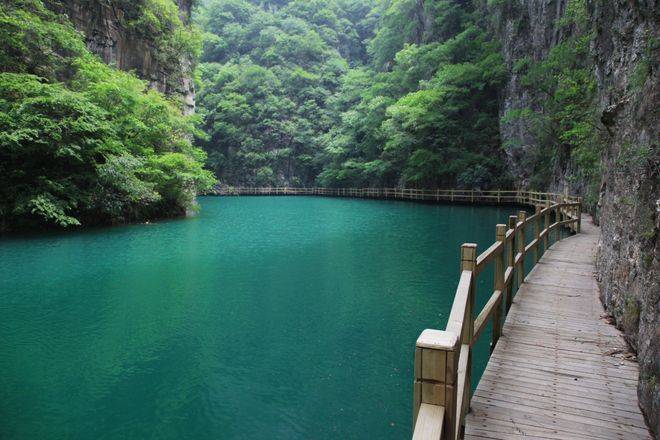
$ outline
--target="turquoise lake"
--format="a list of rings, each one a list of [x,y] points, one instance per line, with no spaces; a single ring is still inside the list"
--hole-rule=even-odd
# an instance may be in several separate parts
[[[481,251],[494,242],[496,223],[505,223],[514,207],[480,207],[420,204],[404,202],[304,197],[201,198],[202,211],[193,218],[138,225],[0,238],[0,439],[402,439],[411,436],[413,347],[423,328],[444,328],[458,280],[460,243],[477,242]],[[475,381],[486,363],[490,326],[475,351]],[[488,270],[480,276],[478,305],[485,303],[493,280]]]

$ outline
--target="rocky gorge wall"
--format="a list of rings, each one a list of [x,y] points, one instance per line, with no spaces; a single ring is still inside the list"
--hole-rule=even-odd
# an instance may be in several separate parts
[[[513,111],[527,109],[537,112],[543,112],[543,93],[532,87],[525,86],[522,79],[523,75],[515,69],[516,63],[520,60],[527,58],[535,62],[545,59],[552,48],[566,37],[566,31],[558,24],[558,20],[564,15],[568,0],[531,0],[525,1],[514,0],[503,2],[489,11],[495,14],[494,31],[502,43],[502,52],[508,74],[501,92],[500,109],[500,130],[508,165],[518,185],[527,189],[542,154],[541,149],[542,142],[533,121],[524,118],[510,119],[505,117]],[[563,177],[565,170],[555,170],[555,175]]]
[[[599,206],[601,230],[598,258],[598,274],[603,302],[638,354],[640,369],[638,395],[650,426],[656,434],[660,433],[660,322],[660,274],[658,261],[660,218],[660,151],[658,147],[660,136],[660,120],[657,115],[660,102],[660,78],[658,74],[660,42],[659,10],[657,1],[594,1],[587,2],[595,34],[592,46],[595,58],[595,73],[598,84],[598,107],[608,134],[603,151],[603,174]]]
[[[193,79],[194,59],[188,55],[163,54],[158,41],[138,27],[130,25],[135,18],[135,12],[140,6],[138,1],[132,3],[121,0],[102,1],[96,0],[64,0],[62,12],[67,14],[78,30],[84,34],[88,48],[103,59],[103,61],[125,71],[133,71],[142,79],[146,80],[152,88],[169,95],[176,95],[182,98],[182,107],[185,114],[192,114],[195,109],[195,88]],[[191,9],[193,0],[177,0],[180,20],[187,25],[191,18]]]
[[[602,229],[597,262],[602,301],[638,356],[640,367],[638,395],[651,429],[660,434],[660,388],[658,383],[660,371],[660,347],[658,247],[658,231],[660,227],[660,195],[658,185],[660,168],[658,108],[659,104],[658,51],[660,47],[659,22],[660,11],[657,0],[507,0],[495,5],[495,31],[502,43],[502,51],[509,74],[501,95],[501,134],[510,168],[519,186],[526,187],[539,160],[541,140],[538,131],[524,119],[507,120],[506,115],[515,109],[530,109],[534,112],[544,112],[542,91],[523,85],[515,67],[517,61],[525,57],[537,61],[545,58],[551,49],[570,35],[570,30],[557,24],[567,10],[568,1],[585,1],[592,35],[590,60],[597,85],[594,110],[600,117],[602,175],[597,216]],[[565,186],[580,194],[585,185],[574,177],[570,152],[556,151],[549,189],[560,190]]]

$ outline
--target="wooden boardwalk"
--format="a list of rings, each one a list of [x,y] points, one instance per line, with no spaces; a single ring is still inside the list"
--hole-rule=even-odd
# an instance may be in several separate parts
[[[555,243],[530,273],[517,293],[502,330],[502,334],[471,400],[471,410],[465,420],[465,439],[651,439],[639,408],[637,395],[638,364],[625,358],[626,345],[618,330],[603,319],[605,313],[598,296],[598,288],[594,278],[594,257],[599,231],[586,216],[582,223],[582,233]]]

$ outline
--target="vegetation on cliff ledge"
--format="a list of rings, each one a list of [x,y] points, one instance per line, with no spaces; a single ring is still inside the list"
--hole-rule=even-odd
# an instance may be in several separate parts
[[[545,58],[536,61],[528,57],[518,59],[514,67],[514,72],[522,76],[522,85],[532,93],[540,95],[543,111],[526,108],[511,111],[504,116],[504,120],[523,119],[527,121],[540,146],[537,155],[529,157],[526,165],[533,169],[531,186],[544,189],[551,185],[561,163],[568,168],[567,176],[572,186],[580,188],[585,200],[587,209],[593,212],[598,201],[601,178],[601,145],[605,144],[605,130],[599,119],[598,107],[596,102],[597,88],[590,52],[590,44],[593,38],[587,10],[586,0],[573,0],[567,3],[567,9],[562,19],[555,25],[568,36],[551,48]],[[508,142],[518,142],[514,137]]]
[[[66,18],[53,12],[40,0],[22,0],[0,5],[0,104],[0,229],[45,226],[62,226],[133,221],[156,217],[178,215],[193,207],[195,194],[213,185],[214,179],[203,167],[205,153],[191,144],[194,129],[193,119],[181,115],[179,104],[146,87],[146,83],[132,75],[109,67],[87,51],[83,39]]]

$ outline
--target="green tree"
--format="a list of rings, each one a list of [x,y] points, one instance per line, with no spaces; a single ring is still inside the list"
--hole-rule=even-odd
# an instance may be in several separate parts
[[[334,100],[339,123],[324,139],[324,149],[320,156],[325,168],[317,180],[324,185],[400,185],[434,187],[441,186],[489,187],[509,185],[510,179],[505,169],[499,145],[498,109],[497,92],[505,74],[499,49],[481,21],[481,10],[470,2],[433,1],[429,2],[393,1],[382,5],[386,8],[376,35],[369,46],[374,59],[370,70],[349,71],[340,90],[347,95]]]
[[[316,159],[323,135],[336,123],[332,102],[350,63],[359,64],[366,52],[361,40],[368,33],[365,15],[370,12],[370,1],[348,7],[349,2],[319,1],[261,2],[242,0],[213,0],[200,15],[200,22],[207,33],[200,69],[199,107],[204,120],[203,128],[208,137],[202,143],[209,154],[209,163],[224,183],[251,185],[273,184],[286,185],[312,184],[320,169],[320,164]]]

